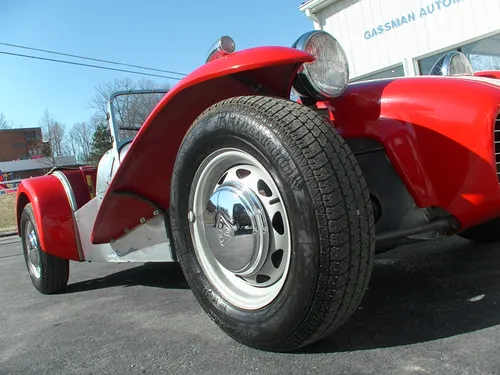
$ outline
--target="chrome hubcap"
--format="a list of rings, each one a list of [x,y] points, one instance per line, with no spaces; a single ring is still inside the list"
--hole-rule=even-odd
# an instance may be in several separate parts
[[[231,303],[243,309],[258,309],[268,304],[277,296],[283,285],[289,268],[291,240],[287,213],[278,189],[271,176],[261,164],[249,154],[233,149],[223,149],[215,152],[206,158],[196,173],[190,195],[189,204],[191,208],[188,215],[193,242],[197,258],[209,281],[220,294]]]
[[[28,267],[31,274],[36,278],[40,278],[40,263],[39,248],[38,243],[33,224],[29,220],[26,224],[25,237],[26,249],[27,253]]]
[[[219,186],[212,195],[206,207],[204,220],[206,237],[209,246],[217,261],[228,270],[238,275],[243,276],[251,275],[261,267],[268,253],[269,243],[268,223],[263,207],[255,194],[242,183],[231,181]]]

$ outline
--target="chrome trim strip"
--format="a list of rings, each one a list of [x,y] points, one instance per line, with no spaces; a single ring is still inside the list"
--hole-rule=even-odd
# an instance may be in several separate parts
[[[51,173],[60,180],[66,193],[70,206],[72,212],[72,216],[74,224],[75,233],[76,237],[77,247],[79,258],[80,261],[84,261],[85,259],[82,248],[81,241],[77,224],[76,220],[75,213],[78,209],[75,196],[70,183],[66,176],[60,171],[57,170]]]

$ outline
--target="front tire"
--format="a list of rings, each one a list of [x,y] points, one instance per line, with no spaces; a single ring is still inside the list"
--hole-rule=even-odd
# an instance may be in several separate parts
[[[22,241],[23,252],[29,275],[34,286],[41,294],[51,294],[59,292],[66,287],[69,277],[69,260],[60,258],[44,252],[41,248],[38,231],[31,202],[24,207],[20,220],[20,234]]]
[[[368,191],[360,169],[348,146],[323,118],[307,107],[287,100],[256,96],[234,98],[218,103],[200,115],[188,132],[179,150],[172,179],[171,200],[172,233],[178,258],[188,283],[199,303],[218,326],[234,339],[246,345],[268,351],[290,351],[318,340],[332,332],[348,319],[358,306],[365,292],[372,269],[375,237],[373,214]],[[245,223],[244,229],[237,228],[240,221]]]

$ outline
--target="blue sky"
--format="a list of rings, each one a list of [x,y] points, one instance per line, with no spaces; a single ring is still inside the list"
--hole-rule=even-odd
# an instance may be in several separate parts
[[[20,45],[174,71],[188,73],[204,62],[210,45],[222,35],[229,35],[235,39],[237,50],[262,45],[281,45],[290,46],[299,35],[313,28],[312,21],[297,9],[302,0],[215,0],[207,1],[197,0],[171,1],[59,0],[1,0],[0,5],[0,42]],[[98,84],[127,76],[135,80],[143,76],[9,56],[0,54],[0,111],[16,126],[38,126],[38,122],[46,108],[61,122],[69,128],[76,122],[88,120],[94,111],[87,107]],[[37,55],[52,58],[61,57],[13,48],[0,45],[0,51]],[[169,80],[150,77],[160,82]],[[90,61],[74,60],[86,63]]]

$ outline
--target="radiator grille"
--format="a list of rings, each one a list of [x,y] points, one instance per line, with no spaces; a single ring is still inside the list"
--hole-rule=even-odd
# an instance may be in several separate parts
[[[494,145],[495,159],[496,163],[497,177],[500,184],[500,113],[496,118],[495,122],[494,133]]]

